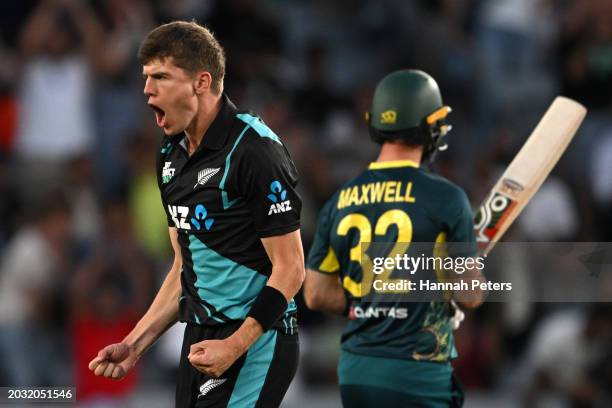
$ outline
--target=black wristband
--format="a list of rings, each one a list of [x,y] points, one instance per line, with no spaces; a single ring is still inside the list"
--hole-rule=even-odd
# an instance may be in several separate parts
[[[278,290],[270,286],[265,285],[255,300],[247,316],[254,318],[262,327],[264,332],[270,329],[283,314],[286,310],[288,305],[284,295]]]

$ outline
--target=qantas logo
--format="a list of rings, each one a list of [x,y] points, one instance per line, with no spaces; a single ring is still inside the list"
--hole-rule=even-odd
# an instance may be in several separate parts
[[[406,308],[390,307],[371,307],[363,308],[358,306],[354,306],[349,311],[349,319],[353,320],[357,319],[380,318],[402,319],[406,319],[408,316],[408,311]]]
[[[194,190],[199,185],[203,185],[207,183],[213,176],[219,172],[220,168],[207,168],[198,172],[197,181],[197,182],[194,186]]]

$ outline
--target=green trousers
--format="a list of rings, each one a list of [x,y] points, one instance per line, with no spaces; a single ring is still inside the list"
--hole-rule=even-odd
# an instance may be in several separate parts
[[[453,369],[449,363],[441,363],[424,361],[404,360],[367,356],[342,351],[338,368],[338,372],[342,402],[345,408],[415,407],[430,408],[438,408],[459,407],[463,406],[463,392],[453,373]]]

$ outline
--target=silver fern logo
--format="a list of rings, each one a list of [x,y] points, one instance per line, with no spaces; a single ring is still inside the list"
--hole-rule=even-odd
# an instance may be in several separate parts
[[[221,385],[228,380],[226,378],[220,379],[222,378],[218,379],[210,379],[203,384],[201,385],[199,389],[200,393],[197,398],[204,396],[208,393],[213,389]]]
[[[198,172],[198,178],[197,182],[194,186],[194,190],[198,185],[203,185],[210,180],[213,176],[219,172],[220,168],[207,168]]]

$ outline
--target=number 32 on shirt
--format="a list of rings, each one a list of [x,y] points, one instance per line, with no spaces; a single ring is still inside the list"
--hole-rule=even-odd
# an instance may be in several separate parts
[[[372,261],[366,253],[372,241],[372,226],[368,218],[362,214],[354,213],[345,216],[338,225],[336,233],[340,236],[347,236],[350,230],[357,229],[359,233],[359,242],[351,248],[349,256],[350,260],[361,265],[362,279],[359,283],[349,276],[343,277],[343,286],[353,297],[360,298],[366,296],[371,290],[374,277],[372,269]],[[393,258],[398,254],[404,254],[412,240],[413,228],[411,219],[403,210],[393,209],[385,212],[377,220],[374,227],[374,235],[384,237],[391,225],[396,225],[398,230],[397,239],[395,244],[386,257]],[[385,282],[399,282],[400,279],[390,279],[393,268],[384,268],[384,270],[377,278]]]

